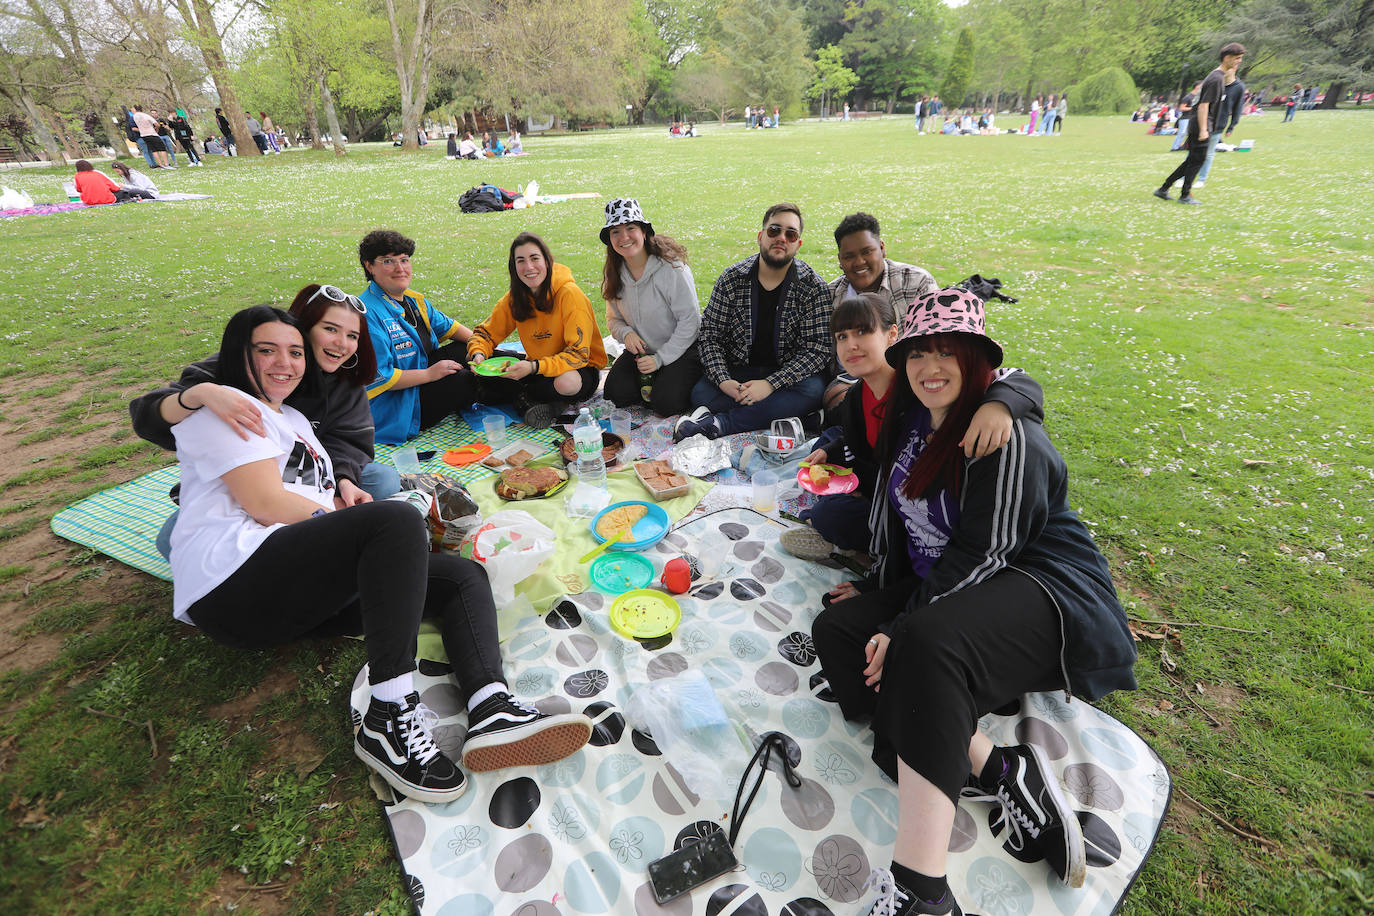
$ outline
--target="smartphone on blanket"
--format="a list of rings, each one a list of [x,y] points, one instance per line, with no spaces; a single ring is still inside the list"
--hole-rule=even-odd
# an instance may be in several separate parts
[[[649,864],[647,868],[651,887],[657,903],[661,905],[701,885],[737,868],[739,864],[724,830],[717,830],[698,842],[688,844]]]

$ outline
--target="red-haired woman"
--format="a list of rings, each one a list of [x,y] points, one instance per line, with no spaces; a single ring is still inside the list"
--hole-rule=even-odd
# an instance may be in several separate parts
[[[1072,887],[1083,884],[1086,861],[1081,828],[1042,751],[1030,744],[998,748],[978,728],[979,717],[1029,692],[1061,689],[1091,701],[1117,689],[1134,689],[1134,646],[1104,558],[1068,503],[1066,465],[1037,422],[1016,419],[1007,445],[985,458],[968,460],[959,444],[1002,359],[1002,349],[985,334],[982,300],[960,289],[944,289],[918,300],[908,313],[906,331],[885,353],[897,376],[877,448],[882,462],[871,517],[874,553],[881,558],[877,589],[860,593],[847,582],[813,624],[813,637],[828,683],[847,718],[872,718],[875,762],[899,784],[899,821],[891,869],[876,869],[869,880],[879,887],[873,913],[961,914],[945,877],[945,863],[958,800],[970,773],[988,800],[1001,805],[1009,827]]]

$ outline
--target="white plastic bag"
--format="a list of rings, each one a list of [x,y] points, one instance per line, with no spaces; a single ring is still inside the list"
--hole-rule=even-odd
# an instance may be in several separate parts
[[[524,510],[504,510],[493,514],[474,532],[472,557],[485,565],[495,602],[498,608],[513,601],[516,585],[535,572],[541,564],[555,552],[555,533]]]
[[[690,790],[702,799],[727,800],[732,798],[750,755],[747,746],[704,676],[699,671],[686,671],[674,677],[632,686],[632,693],[625,707],[626,720],[635,728],[648,732]]]
[[[0,189],[0,209],[21,209],[34,207],[33,199],[26,193],[3,185]],[[75,183],[72,182],[72,193],[75,194]]]

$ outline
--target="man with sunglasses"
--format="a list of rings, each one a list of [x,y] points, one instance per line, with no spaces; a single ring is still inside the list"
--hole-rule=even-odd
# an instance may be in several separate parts
[[[466,365],[466,343],[473,331],[444,314],[410,286],[415,242],[394,230],[376,230],[365,235],[359,246],[359,260],[369,285],[359,298],[366,309],[366,323],[377,358],[377,377],[367,388],[378,443],[400,444],[474,402],[476,391],[475,378]]]
[[[717,280],[702,319],[698,342],[704,376],[692,390],[693,413],[679,420],[673,432],[677,441],[698,433],[712,439],[732,433],[767,428],[774,419],[806,416],[819,408],[830,356],[829,323],[832,296],[818,273],[796,257],[802,243],[803,220],[798,206],[792,203],[779,203],[767,209],[757,240],[760,252],[727,268]]]

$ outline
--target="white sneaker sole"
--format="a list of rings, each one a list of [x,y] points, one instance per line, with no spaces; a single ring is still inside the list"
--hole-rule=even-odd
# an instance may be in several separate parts
[[[1079,888],[1083,886],[1086,875],[1086,854],[1082,830],[1074,809],[1063,792],[1059,782],[1040,748],[1033,744],[1026,744],[1039,769],[1056,809],[1064,824],[1065,832],[1067,873],[1063,880],[1068,887]]]
[[[409,798],[431,804],[440,804],[450,802],[459,798],[465,793],[470,781],[466,778],[454,789],[438,791],[411,783],[401,777],[384,762],[380,761],[362,747],[355,738],[354,746],[355,756],[383,779],[397,792]]]
[[[462,765],[472,772],[482,772],[520,766],[538,766],[564,759],[582,748],[589,740],[592,729],[591,720],[581,714],[567,713],[548,716],[530,723],[470,739],[464,744]]]

